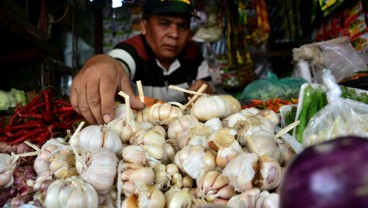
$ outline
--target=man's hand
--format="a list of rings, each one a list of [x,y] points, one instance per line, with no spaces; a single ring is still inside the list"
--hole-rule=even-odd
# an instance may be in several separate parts
[[[132,108],[139,110],[143,109],[145,106],[135,96],[131,88],[129,78],[119,62],[108,55],[96,55],[87,61],[73,80],[70,93],[70,100],[73,107],[79,114],[83,115],[88,122],[92,124],[101,124],[110,122],[114,117],[114,99],[117,92],[121,90],[130,96],[130,104]]]

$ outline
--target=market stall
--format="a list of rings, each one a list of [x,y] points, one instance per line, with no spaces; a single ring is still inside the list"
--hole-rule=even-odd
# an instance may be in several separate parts
[[[164,101],[144,95],[140,80],[133,84],[138,87],[136,97],[147,106],[140,110],[131,108],[131,96],[122,91],[118,91],[114,106],[114,119],[104,124],[91,124],[73,108],[64,87],[70,88],[57,82],[44,84],[37,83],[32,90],[16,88],[15,82],[3,83],[4,89],[0,91],[0,207],[90,207],[143,208],[266,207],[273,208],[316,207],[368,207],[366,188],[368,184],[364,174],[368,169],[366,159],[368,152],[368,107],[366,42],[359,40],[367,34],[366,16],[359,31],[340,28],[344,35],[340,38],[335,28],[316,34],[309,33],[311,42],[300,41],[311,31],[301,28],[302,21],[293,23],[289,20],[301,18],[302,12],[284,12],[285,30],[282,36],[275,28],[280,22],[272,21],[276,10],[297,7],[302,1],[284,1],[276,6],[276,1],[207,1],[197,0],[194,4],[203,22],[194,22],[195,33],[193,37],[202,47],[204,57],[210,67],[215,94],[204,93],[210,86],[204,83],[196,92],[173,85],[166,86],[168,90],[188,94],[186,102]],[[103,50],[110,50],[113,42],[137,33],[137,21],[140,17],[139,1],[125,1],[123,7],[131,10],[119,10],[109,7],[99,11],[105,16],[102,24]],[[315,1],[312,8],[322,8],[310,24],[315,28],[324,27],[325,21],[334,22],[336,13],[345,14],[342,25],[358,21],[362,13],[367,12],[363,0],[333,5]],[[263,46],[287,37],[298,46],[275,51],[265,51]],[[286,76],[273,61],[279,57],[292,58],[290,73]],[[96,2],[91,1],[95,9],[102,7]],[[123,24],[125,28],[116,28],[116,23]]]

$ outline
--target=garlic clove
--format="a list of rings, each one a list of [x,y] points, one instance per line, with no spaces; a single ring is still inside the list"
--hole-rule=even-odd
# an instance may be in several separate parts
[[[168,208],[179,208],[183,207],[184,208],[188,208],[192,206],[192,202],[191,195],[186,191],[178,189],[170,189],[169,191],[165,192],[166,205],[164,205]]]

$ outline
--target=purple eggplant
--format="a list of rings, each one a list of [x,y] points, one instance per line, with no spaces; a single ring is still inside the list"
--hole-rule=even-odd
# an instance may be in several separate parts
[[[287,168],[280,186],[280,208],[368,208],[368,138],[353,136],[343,136],[332,140],[305,148],[301,153],[297,155]]]

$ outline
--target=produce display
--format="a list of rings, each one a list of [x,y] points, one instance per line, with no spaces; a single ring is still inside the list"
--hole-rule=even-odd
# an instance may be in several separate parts
[[[10,140],[5,141],[9,151],[1,153],[0,178],[1,205],[16,207],[26,204],[33,207],[195,207],[220,205],[230,207],[243,207],[247,205],[261,207],[279,207],[279,196],[277,189],[283,176],[283,169],[295,155],[294,151],[281,137],[283,133],[275,130],[279,122],[279,116],[271,110],[252,108],[241,109],[240,103],[234,98],[228,95],[207,95],[197,92],[186,106],[176,103],[156,103],[142,111],[134,112],[130,109],[128,96],[121,92],[125,99],[125,104],[116,105],[115,112],[120,112],[114,120],[105,125],[86,125],[82,121],[76,129],[71,127],[65,134],[51,137],[43,145],[32,139],[19,143],[18,147],[22,146],[28,150],[19,152],[16,147],[9,144]],[[18,115],[14,121],[23,121]],[[15,174],[19,171],[26,174]]]
[[[294,118],[295,118],[301,122],[295,129],[295,136],[297,140],[301,143],[306,143],[304,136],[304,132],[306,128],[315,114],[323,109],[328,104],[327,97],[327,90],[324,85],[316,84],[304,84],[301,88],[300,97],[301,95],[300,103],[298,103],[298,109]],[[363,104],[368,104],[368,96],[367,92],[362,90],[350,88],[342,86],[338,86],[342,92],[338,96],[342,98],[351,100],[358,101]],[[358,104],[354,104],[347,106],[335,105],[337,101],[344,101],[339,99],[334,102],[335,109],[340,106],[342,110],[338,112],[342,115],[344,111],[347,111],[346,118],[342,119],[343,120],[350,119],[352,122],[355,118],[359,120],[358,116],[352,116],[355,111],[355,107],[351,107]],[[337,112],[336,115],[331,117],[328,122],[331,130],[336,128],[338,133],[339,126],[338,122],[340,121],[342,117],[337,115]],[[357,110],[361,115],[359,116],[366,116],[367,112],[363,111]],[[358,107],[358,109],[363,109],[366,107]],[[323,114],[328,115],[329,111]],[[364,121],[360,123],[364,126]],[[364,117],[360,118],[364,120]],[[292,111],[289,113],[292,114]],[[354,127],[361,126],[359,125]]]

